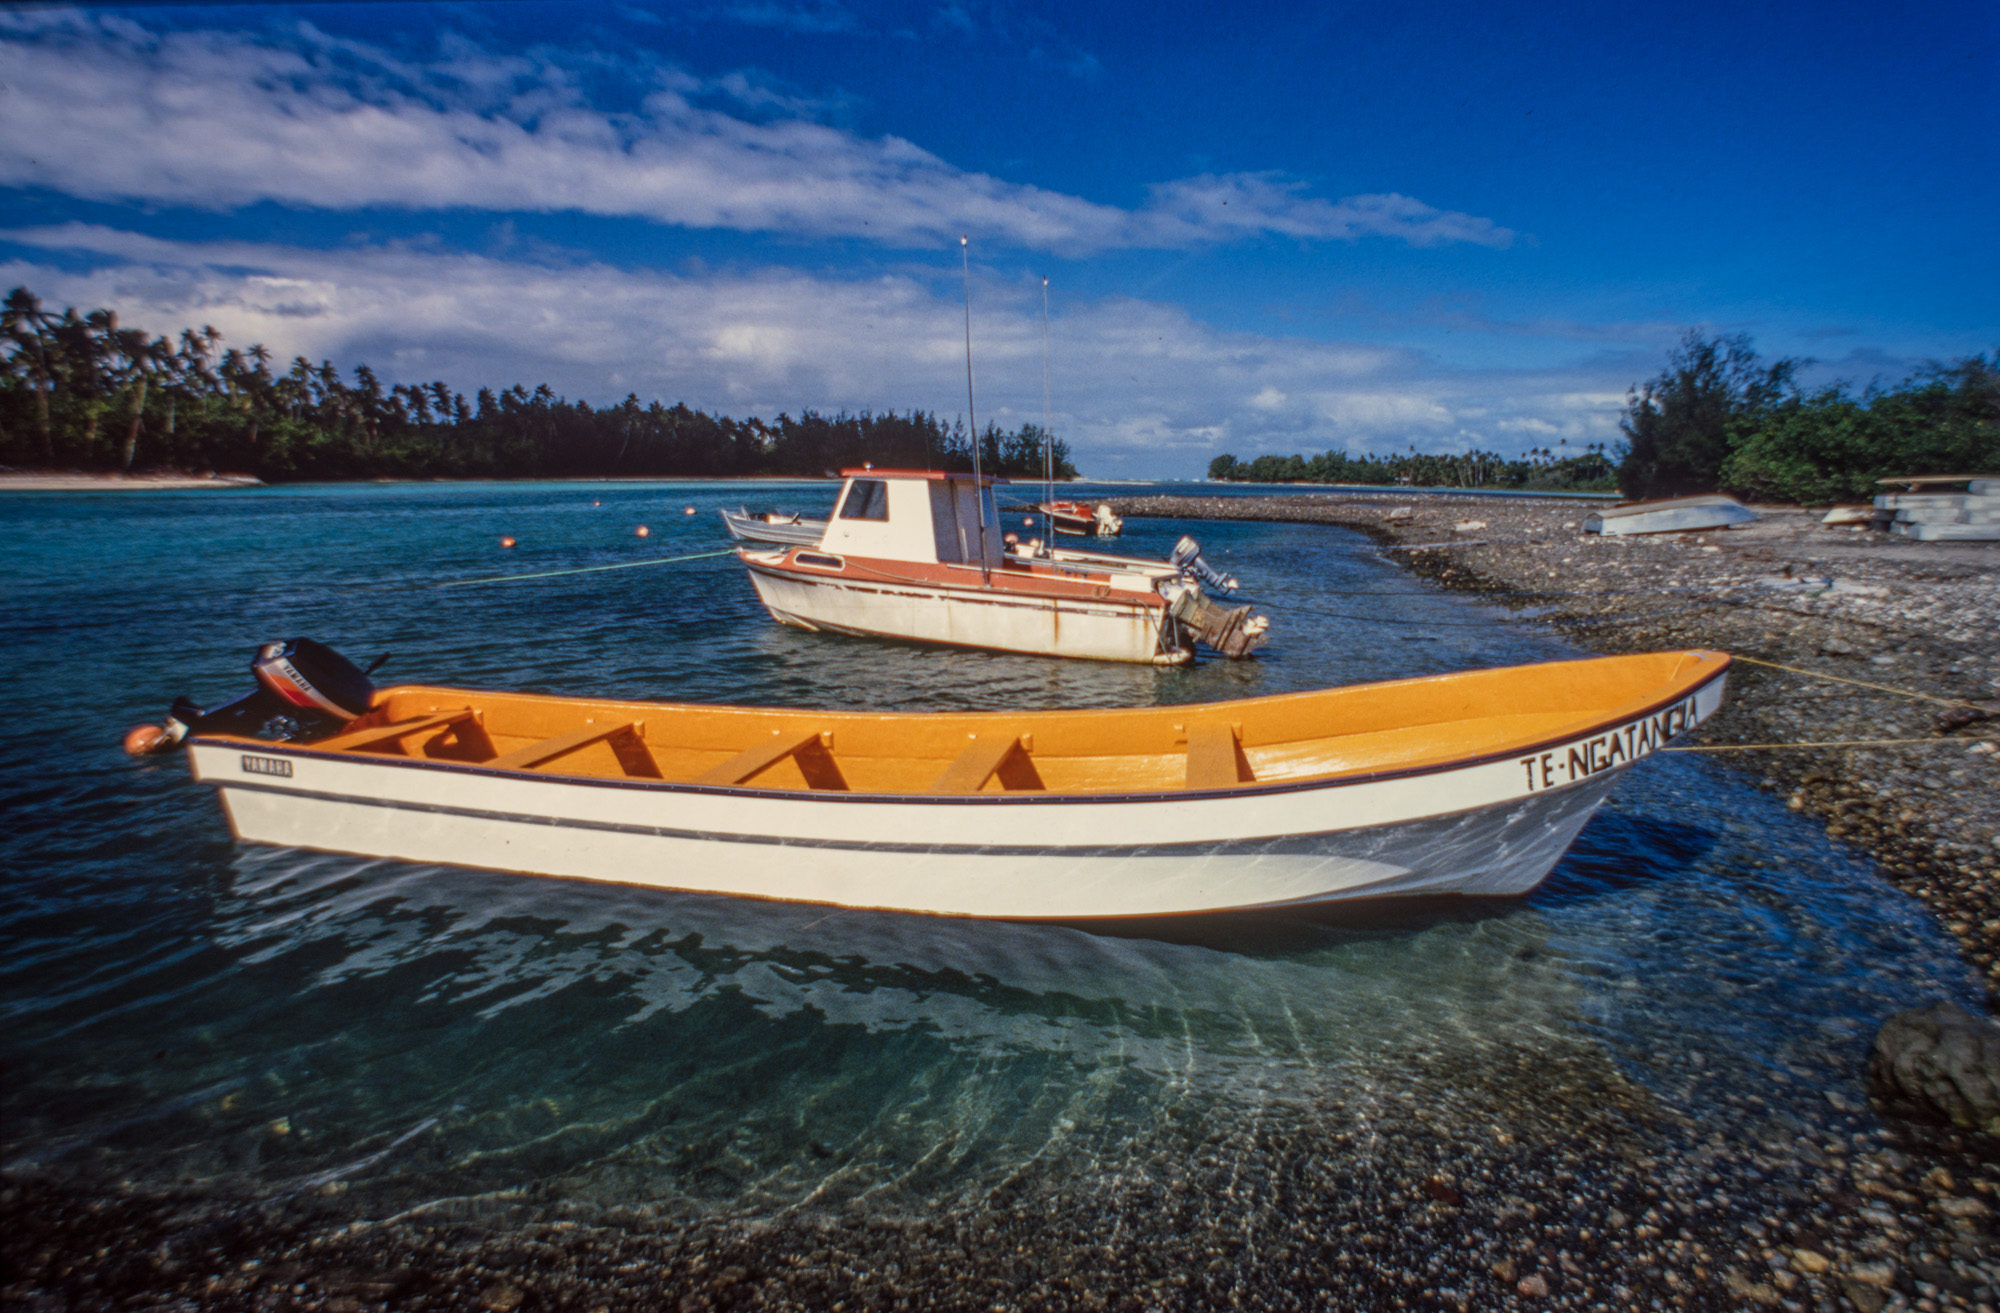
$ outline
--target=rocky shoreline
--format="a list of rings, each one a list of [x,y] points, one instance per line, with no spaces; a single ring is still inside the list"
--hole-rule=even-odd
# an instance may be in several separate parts
[[[1398,1053],[1395,1083],[1328,1072],[1262,1091],[1250,1107],[1176,1108],[1106,1148],[1059,1150],[945,1198],[869,1197],[836,1206],[743,1212],[727,1200],[608,1205],[534,1186],[469,1197],[417,1198],[356,1178],[275,1195],[246,1186],[137,1184],[85,1158],[0,1175],[0,1302],[39,1313],[132,1308],[387,1310],[861,1310],[1576,1309],[1994,1312],[2000,1305],[2000,1150],[1988,1136],[1909,1122],[1716,1054],[1647,1086],[1615,1067],[1586,1036],[1492,1040],[1470,1061],[1445,1053]],[[1807,670],[1952,700],[1996,696],[1996,552],[1836,537],[1790,511],[1730,534],[1618,545],[1581,538],[1582,502],[1332,496],[1121,500],[1120,514],[1297,520],[1358,528],[1438,585],[1474,590],[1598,651],[1709,645]],[[1746,663],[1702,746],[1903,737],[1923,744],[1723,755],[1879,858],[1886,875],[1937,910],[1991,983],[2000,951],[1995,834],[1995,721],[1935,736],[1938,704]]]

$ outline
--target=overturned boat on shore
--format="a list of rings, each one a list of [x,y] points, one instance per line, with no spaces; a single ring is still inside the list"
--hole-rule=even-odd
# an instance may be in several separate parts
[[[1590,512],[1584,521],[1583,532],[1607,535],[1674,533],[1724,529],[1758,520],[1756,513],[1733,498],[1723,494],[1711,494],[1647,501],[1629,502]]]
[[[186,741],[195,778],[214,785],[239,840],[404,860],[830,905],[988,918],[1076,920],[1295,907],[1394,894],[1523,894],[1543,879],[1623,772],[1718,710],[1730,658],[1714,651],[1666,652],[1480,671],[1210,704],[1108,710],[886,713],[614,701],[413,685],[379,691],[329,649],[298,639],[259,654],[257,694],[209,713],[178,704],[168,733],[134,752]],[[292,726],[290,738],[270,739],[271,724]]]

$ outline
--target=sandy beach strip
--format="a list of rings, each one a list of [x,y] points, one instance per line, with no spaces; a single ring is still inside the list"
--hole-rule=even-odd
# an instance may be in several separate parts
[[[242,474],[125,474],[72,471],[55,472],[0,470],[0,492],[72,492],[210,489],[246,486],[263,486],[262,479]]]

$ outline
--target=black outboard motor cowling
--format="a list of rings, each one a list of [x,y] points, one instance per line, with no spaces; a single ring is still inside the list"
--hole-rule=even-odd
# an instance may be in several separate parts
[[[290,739],[333,733],[368,710],[376,692],[368,674],[326,645],[304,637],[262,646],[250,664],[257,686],[246,696],[211,708],[203,708],[184,697],[177,699],[158,736],[144,748],[127,748],[138,753],[164,751],[181,743],[189,734],[224,733]]]
[[[251,670],[260,685],[294,708],[351,721],[369,710],[375,690],[366,674],[333,649],[310,638],[299,637],[284,643],[265,644],[251,663]]]

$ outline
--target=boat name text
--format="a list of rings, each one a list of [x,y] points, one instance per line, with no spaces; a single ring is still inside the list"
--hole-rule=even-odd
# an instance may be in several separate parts
[[[1577,744],[1520,759],[1530,793],[1573,783],[1647,755],[1694,726],[1698,720],[1696,698],[1691,696],[1665,710]]]
[[[285,759],[246,755],[241,757],[241,768],[244,773],[286,777],[291,777],[293,773],[291,761]]]

